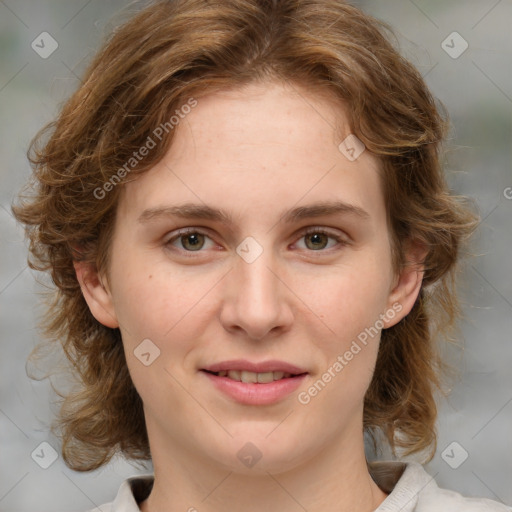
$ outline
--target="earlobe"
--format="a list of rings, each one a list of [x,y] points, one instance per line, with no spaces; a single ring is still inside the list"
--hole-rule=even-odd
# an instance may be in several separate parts
[[[424,272],[424,262],[428,252],[428,248],[423,244],[417,242],[410,245],[406,255],[406,264],[401,271],[399,276],[395,279],[394,285],[390,292],[388,300],[388,307],[399,312],[391,318],[385,321],[384,329],[394,326],[411,311],[418,296],[422,285]],[[399,309],[396,304],[400,305]]]
[[[114,328],[119,327],[113,304],[111,293],[107,286],[104,285],[96,269],[89,263],[75,261],[73,263],[78,281],[80,285],[82,292],[92,314],[96,320],[107,327]]]

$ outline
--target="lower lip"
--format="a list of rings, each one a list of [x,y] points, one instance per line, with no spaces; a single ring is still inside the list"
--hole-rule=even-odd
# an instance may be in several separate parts
[[[267,383],[246,383],[225,377],[218,376],[208,372],[202,371],[219,390],[241,404],[254,405],[266,405],[278,402],[294,392],[301,384],[308,374],[304,374]]]

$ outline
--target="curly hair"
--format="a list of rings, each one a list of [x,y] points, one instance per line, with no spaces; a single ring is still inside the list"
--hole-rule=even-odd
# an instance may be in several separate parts
[[[411,312],[396,325],[383,331],[374,376],[365,396],[363,426],[374,442],[376,433],[383,433],[393,452],[400,447],[406,455],[430,449],[430,461],[437,447],[435,390],[440,389],[444,365],[435,341],[441,336],[448,339],[460,312],[454,281],[464,244],[478,221],[465,199],[449,193],[440,160],[441,148],[449,127],[446,115],[434,99],[417,69],[400,55],[390,27],[340,0],[225,0],[216,3],[203,0],[165,0],[151,3],[114,31],[90,65],[79,88],[63,106],[57,118],[34,138],[27,154],[34,170],[28,194],[12,207],[16,218],[25,225],[30,244],[29,266],[51,273],[55,288],[42,325],[48,343],[60,343],[82,385],[64,396],[57,421],[65,463],[74,470],[88,471],[102,466],[117,452],[134,461],[151,458],[141,401],[128,372],[119,330],[106,327],[93,318],[81,291],[72,262],[83,261],[108,274],[110,244],[121,185],[153,167],[164,155],[172,142],[174,130],[162,130],[161,142],[127,173],[120,170],[146,142],[150,134],[191,98],[272,78],[307,87],[315,94],[327,94],[344,102],[351,130],[380,161],[388,224],[391,233],[393,269],[398,272],[405,264],[405,248],[410,241],[419,241],[428,248],[422,287]],[[116,170],[119,183],[111,183]]]

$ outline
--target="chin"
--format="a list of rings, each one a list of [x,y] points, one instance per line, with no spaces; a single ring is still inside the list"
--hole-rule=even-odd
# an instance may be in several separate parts
[[[224,469],[238,474],[268,476],[268,473],[275,474],[290,471],[308,459],[307,450],[298,438],[289,435],[283,430],[279,436],[276,431],[268,435],[268,429],[264,436],[255,432],[252,436],[247,429],[245,435],[235,436],[216,450],[216,454],[210,454],[216,463],[222,465]]]

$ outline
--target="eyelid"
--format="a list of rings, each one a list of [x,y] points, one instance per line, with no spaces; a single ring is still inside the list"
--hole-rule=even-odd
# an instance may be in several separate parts
[[[307,234],[323,233],[336,239],[342,241],[346,239],[347,244],[349,236],[343,232],[337,231],[333,229],[325,227],[319,226],[311,226],[299,232],[301,237]]]
[[[185,235],[193,233],[204,234],[202,235],[210,236],[210,232],[207,228],[203,228],[195,227],[190,227],[180,228],[170,232],[174,236],[169,237],[167,241],[170,241],[178,238]]]

